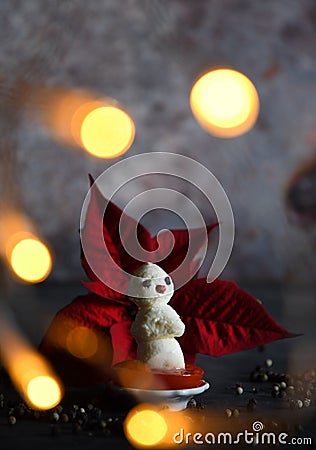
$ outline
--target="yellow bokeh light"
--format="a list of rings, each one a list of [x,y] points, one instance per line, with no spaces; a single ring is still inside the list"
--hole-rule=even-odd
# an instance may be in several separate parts
[[[245,133],[251,129],[256,121],[259,111],[259,98],[255,87],[251,81],[244,75],[237,71],[229,69],[216,69],[205,74],[198,79],[191,90],[190,103],[193,114],[202,127],[208,132],[216,136],[228,138],[238,136]]]
[[[81,147],[94,156],[101,158],[112,158],[120,156],[128,150],[134,141],[135,133],[135,126],[133,120],[115,99],[105,96],[100,96],[97,92],[79,89],[71,89],[59,86],[48,87],[40,86],[34,86],[31,90],[32,94],[33,109],[39,116],[54,138],[71,147]]]
[[[160,413],[152,409],[140,409],[137,407],[130,411],[125,421],[125,432],[127,437],[133,445],[148,446],[152,446],[157,444],[162,441],[166,434],[168,429],[166,421]]]
[[[60,402],[61,398],[61,390],[56,380],[50,376],[38,376],[30,380],[27,387],[27,396],[29,401],[32,405],[38,409],[50,409],[56,406]]]
[[[98,349],[98,339],[94,331],[86,327],[82,326],[79,326],[72,329],[68,334],[66,340],[66,345],[69,352],[74,356],[80,359],[90,358],[95,355]]]
[[[9,258],[10,264],[14,273],[23,280],[29,282],[34,283],[42,281],[49,275],[52,267],[52,260],[50,252],[46,245],[38,239],[34,237],[29,237],[20,240],[16,243],[10,252]]]
[[[102,158],[114,158],[126,152],[132,144],[135,136],[135,127],[133,122],[129,115],[121,109],[115,106],[109,105],[104,105],[96,108],[89,112],[83,120],[80,129],[80,137],[83,147],[90,153],[95,156]]]
[[[1,362],[6,369],[16,389],[30,407],[38,409],[49,409],[54,407],[60,402],[63,395],[63,387],[61,382],[48,361],[31,346],[20,332],[15,321],[11,319],[10,314],[6,308],[1,307],[0,322],[0,346]]]

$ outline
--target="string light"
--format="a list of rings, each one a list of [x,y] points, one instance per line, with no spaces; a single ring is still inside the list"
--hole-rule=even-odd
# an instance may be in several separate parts
[[[135,126],[131,117],[116,100],[108,97],[98,97],[96,93],[84,90],[74,89],[68,89],[60,87],[46,88],[41,86],[37,90],[36,85],[33,89],[33,108],[42,119],[54,138],[69,146],[75,147],[79,146],[92,155],[99,158],[112,158],[120,156],[130,148],[135,138]]]
[[[44,357],[37,352],[27,341],[20,332],[10,313],[4,305],[0,305],[0,346],[1,362],[7,370],[13,383],[21,395],[30,406],[36,409],[51,409],[60,402],[63,395],[63,388],[61,383],[51,367]]]
[[[29,401],[32,405],[38,409],[50,409],[56,406],[60,402],[61,398],[61,391],[60,387],[58,383],[53,377],[45,375],[41,375],[35,377],[30,380],[27,386],[27,397]]]
[[[206,73],[199,78],[193,86],[190,96],[190,103],[192,111],[196,119],[205,130],[211,134],[224,138],[229,138],[241,135],[245,133],[251,129],[255,123],[259,112],[259,98],[255,87],[251,81],[243,74],[235,70],[229,69],[217,69]]]
[[[31,283],[36,283],[42,281],[47,278],[52,269],[53,259],[49,248],[38,236],[35,227],[29,217],[17,210],[8,208],[2,208],[0,216],[0,253],[14,275],[24,281]]]
[[[9,262],[14,273],[23,280],[32,283],[36,283],[44,280],[50,273],[52,266],[52,258],[48,247],[40,240],[37,237],[33,236],[24,238],[16,239],[17,241],[7,253],[9,253]]]
[[[66,346],[69,352],[74,356],[80,359],[85,359],[90,358],[95,355],[98,349],[98,339],[94,331],[86,327],[82,326],[79,326],[72,329],[68,334],[66,338]]]
[[[127,437],[133,445],[134,444],[149,447],[160,443],[166,435],[168,428],[167,423],[163,416],[157,411],[150,408],[140,409],[136,406],[128,415],[125,421],[125,432]]]
[[[81,126],[80,134],[82,145],[88,152],[97,157],[104,158],[112,158],[120,156],[129,149],[134,139],[135,133],[135,129],[133,121],[127,113],[118,107],[109,105],[105,105],[96,108],[89,112],[83,120]]]

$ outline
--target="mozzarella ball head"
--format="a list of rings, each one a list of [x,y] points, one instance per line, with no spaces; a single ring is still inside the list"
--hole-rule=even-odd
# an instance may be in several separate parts
[[[143,306],[161,302],[167,304],[173,296],[174,290],[173,282],[170,276],[159,266],[153,263],[145,263],[136,270],[133,277],[131,277],[127,293],[131,300],[140,306]]]

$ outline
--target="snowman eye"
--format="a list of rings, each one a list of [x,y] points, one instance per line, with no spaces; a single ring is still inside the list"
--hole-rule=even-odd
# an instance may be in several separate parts
[[[170,285],[171,283],[170,277],[166,277],[165,280],[164,280],[167,285]]]
[[[150,287],[151,283],[151,280],[146,280],[142,282],[142,286],[146,287],[146,288]]]

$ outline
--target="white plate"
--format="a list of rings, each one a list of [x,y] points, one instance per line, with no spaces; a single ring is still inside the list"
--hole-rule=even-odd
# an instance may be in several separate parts
[[[170,407],[168,408],[174,411],[184,409],[191,398],[196,395],[200,394],[206,390],[210,387],[209,383],[203,380],[200,386],[191,388],[174,390],[150,390],[131,388],[125,388],[126,391],[133,395],[141,402],[157,404],[163,407]]]

